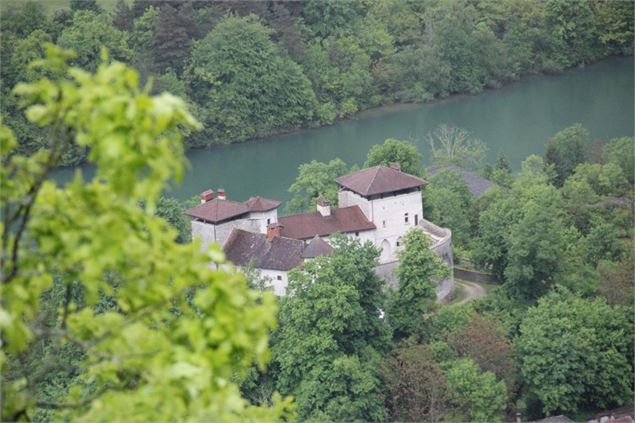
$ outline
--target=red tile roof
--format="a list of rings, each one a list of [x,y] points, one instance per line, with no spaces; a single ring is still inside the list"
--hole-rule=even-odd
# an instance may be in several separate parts
[[[363,196],[368,196],[408,189],[412,188],[416,188],[427,185],[427,181],[420,178],[389,167],[381,166],[375,166],[336,179],[336,182],[343,187],[355,192]]]
[[[184,213],[191,217],[203,220],[212,223],[218,223],[250,212],[249,208],[246,204],[228,200],[223,200],[216,198],[189,210]]]
[[[255,212],[263,212],[272,210],[277,208],[281,205],[280,201],[259,197],[252,197],[244,203],[248,206],[250,211]]]
[[[302,261],[302,253],[305,248],[304,242],[300,240],[281,237],[275,237],[269,242],[265,234],[251,232],[238,229],[233,229],[224,245],[223,249],[228,260],[236,265],[243,266],[247,265],[251,262],[257,268],[283,271],[287,271],[300,265]]]
[[[312,238],[316,235],[323,236],[327,236],[337,232],[348,233],[376,229],[375,225],[369,221],[358,206],[332,209],[330,216],[323,216],[318,212],[302,214],[280,217],[278,220],[283,226],[281,234],[284,237],[299,239],[307,239]]]

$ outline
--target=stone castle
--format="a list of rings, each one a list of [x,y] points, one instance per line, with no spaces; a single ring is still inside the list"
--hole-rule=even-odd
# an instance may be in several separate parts
[[[369,168],[335,179],[339,187],[338,198],[339,208],[332,208],[326,200],[318,199],[316,212],[284,216],[278,216],[279,201],[257,197],[241,202],[228,200],[224,190],[220,189],[215,194],[211,189],[200,194],[202,204],[185,212],[192,220],[192,237],[201,239],[201,248],[207,249],[210,243],[215,242],[222,246],[227,258],[238,267],[253,265],[269,280],[274,293],[280,296],[285,295],[289,270],[302,266],[303,262],[321,255],[328,255],[332,250],[328,240],[331,235],[339,232],[362,241],[371,241],[381,252],[376,272],[390,284],[396,285],[394,270],[398,264],[398,252],[403,248],[401,239],[409,229],[418,228],[430,236],[432,249],[452,268],[453,262],[451,231],[437,226],[423,218],[421,189],[428,184],[425,180],[401,171],[398,165],[394,164],[389,167],[379,166]],[[451,297],[454,289],[453,276],[437,283],[437,296],[439,301],[445,301]]]

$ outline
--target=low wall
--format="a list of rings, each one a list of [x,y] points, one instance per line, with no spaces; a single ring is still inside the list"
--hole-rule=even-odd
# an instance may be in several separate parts
[[[450,268],[454,268],[453,257],[452,234],[449,229],[440,227],[422,218],[419,225],[423,230],[431,235],[435,238],[430,248],[437,253]]]
[[[423,230],[433,236],[433,243],[430,248],[441,257],[445,264],[451,269],[453,269],[453,251],[451,237],[451,230],[440,227],[422,218],[419,225]],[[455,289],[454,276],[451,272],[450,277],[436,283],[437,302],[442,303],[447,303],[453,298]],[[393,288],[398,288],[398,280],[395,273],[396,268],[400,262],[394,260],[393,262],[385,263],[375,268],[376,273]]]
[[[445,304],[451,301],[454,297],[455,292],[455,288],[454,277],[451,275],[450,277],[445,279],[437,284],[436,290],[437,298],[437,302]]]
[[[387,283],[392,289],[397,289],[399,285],[395,270],[399,264],[398,260],[387,263],[375,267],[375,271],[379,277]],[[436,288],[437,302],[442,303],[447,303],[454,297],[455,289],[454,278],[451,274],[451,276],[437,283]]]
[[[398,280],[395,273],[396,268],[399,264],[399,261],[394,261],[379,265],[379,266],[375,267],[375,271],[380,278],[386,282],[387,282],[390,287],[394,289],[398,289]]]
[[[496,275],[492,274],[482,273],[477,271],[454,267],[454,273],[455,277],[459,279],[478,283],[497,284],[501,283]]]

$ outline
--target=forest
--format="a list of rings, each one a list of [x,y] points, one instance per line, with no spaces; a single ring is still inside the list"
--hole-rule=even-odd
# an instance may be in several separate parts
[[[633,202],[635,198],[635,138],[630,136],[594,141],[582,124],[565,127],[545,140],[545,154],[528,156],[517,173],[503,154],[487,164],[486,143],[473,137],[468,129],[442,125],[427,135],[433,166],[457,165],[490,180],[492,187],[476,198],[460,175],[448,168],[432,175],[416,145],[390,138],[368,151],[364,167],[398,162],[402,170],[430,181],[421,192],[425,218],[452,230],[456,265],[495,275],[500,283],[468,304],[437,304],[434,283],[452,272],[428,247],[430,241],[420,230],[407,233],[397,270],[398,288],[388,288],[374,271],[380,252],[371,244],[336,235],[331,256],[317,258],[290,272],[287,297],[275,298],[256,269],[240,271],[227,262],[219,245],[202,252],[183,213],[192,203],[161,197],[167,184],[184,176],[186,148],[244,140],[298,127],[326,124],[362,109],[399,101],[426,101],[461,92],[473,93],[537,72],[553,72],[615,54],[632,54],[633,3],[604,1],[530,2],[520,1],[234,2],[135,2],[106,11],[94,1],[70,1],[71,8],[48,15],[36,2],[2,12],[2,121],[0,125],[0,327],[1,417],[3,421],[462,421],[489,422],[537,419],[562,414],[579,421],[611,408],[632,405],[634,390],[635,291],[633,285]],[[337,158],[327,163],[315,161],[300,165],[285,212],[312,210],[319,196],[338,204],[334,179],[358,168]],[[55,168],[85,160],[96,167],[92,178],[77,170],[72,181],[60,185],[49,177]]]
[[[332,257],[289,276],[293,295],[280,300],[279,327],[271,336],[272,364],[267,373],[255,372],[241,385],[247,398],[257,402],[270,397],[275,389],[295,396],[299,420],[329,421],[511,421],[517,411],[527,420],[561,413],[580,421],[600,411],[632,403],[633,387],[634,293],[633,284],[633,218],[635,137],[625,137],[591,144],[587,130],[578,124],[555,133],[546,144],[545,157],[532,155],[523,162],[521,172],[514,174],[507,159],[500,154],[495,164],[482,163],[486,146],[464,130],[442,126],[428,137],[434,152],[433,166],[452,164],[479,172],[495,184],[477,199],[457,172],[447,169],[436,174],[422,193],[425,217],[452,230],[457,263],[497,275],[501,284],[479,299],[464,305],[438,305],[431,281],[443,279],[449,270],[427,247],[429,241],[418,231],[408,233],[398,269],[399,289],[383,290],[370,264],[379,256],[375,248],[342,240]],[[335,178],[351,171],[339,158],[328,163],[313,162],[300,166],[298,178],[289,189],[295,195],[287,207],[292,211],[312,210],[318,196],[337,201]],[[426,176],[420,151],[407,141],[390,139],[372,148],[363,167],[398,162],[406,172]],[[387,311],[382,325],[372,311],[378,308]]]
[[[494,0],[473,1],[461,0],[389,0],[369,1],[309,0],[302,2],[270,1],[182,1],[120,0],[107,11],[95,0],[71,0],[67,9],[52,10],[36,2],[26,2],[20,7],[5,7],[2,13],[1,80],[2,112],[6,124],[13,129],[21,152],[32,153],[46,144],[44,131],[30,126],[19,111],[18,98],[10,93],[16,82],[36,80],[40,75],[26,66],[33,60],[44,56],[43,43],[50,42],[77,52],[73,65],[93,72],[99,63],[101,46],[108,48],[110,57],[137,68],[142,81],[152,80],[152,92],[168,91],[186,100],[193,115],[202,123],[204,129],[185,136],[186,147],[202,147],[260,138],[298,128],[326,125],[365,109],[398,102],[427,102],[460,93],[477,93],[536,73],[556,73],[570,67],[590,63],[612,55],[633,55],[633,7],[630,1],[583,0],[560,1]],[[86,159],[87,150],[74,144],[63,154],[61,165],[74,165]]]

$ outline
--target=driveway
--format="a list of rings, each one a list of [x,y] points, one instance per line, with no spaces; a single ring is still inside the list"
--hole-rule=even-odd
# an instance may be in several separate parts
[[[456,285],[461,288],[464,292],[465,296],[462,300],[456,303],[457,305],[461,305],[480,297],[484,296],[486,293],[485,289],[481,286],[473,282],[466,281],[462,280],[455,280]]]

